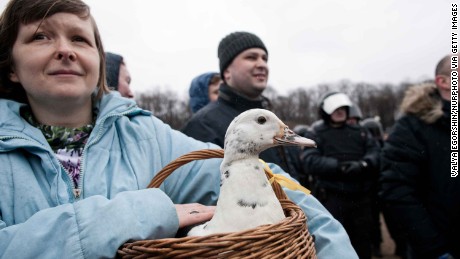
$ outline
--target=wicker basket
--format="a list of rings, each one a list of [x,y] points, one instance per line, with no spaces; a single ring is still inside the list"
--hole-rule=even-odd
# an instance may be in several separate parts
[[[138,241],[124,244],[118,251],[118,256],[122,258],[252,258],[256,259],[265,258],[316,258],[313,237],[308,233],[305,214],[296,204],[289,200],[279,184],[275,181],[272,186],[286,215],[285,219],[278,223],[269,225],[264,225],[251,229],[238,232],[214,234],[205,236],[197,237],[167,238],[163,239]],[[210,158],[223,158],[223,150],[213,150],[209,149],[192,152],[180,157],[163,168],[154,178],[147,188],[157,188],[178,167],[191,161]]]

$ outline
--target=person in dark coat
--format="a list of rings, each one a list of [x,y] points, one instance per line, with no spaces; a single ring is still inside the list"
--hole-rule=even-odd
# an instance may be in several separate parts
[[[349,108],[353,105],[347,95],[337,92],[331,92],[324,96],[320,105],[319,114],[322,119],[313,126],[309,138],[314,139],[317,144],[318,148],[306,148],[303,152],[302,157],[304,171],[315,176],[315,184],[314,193],[335,218],[341,222],[346,230],[357,253],[360,258],[371,258],[371,246],[372,218],[371,209],[372,187],[378,174],[379,162],[379,147],[368,131],[358,124],[352,125],[348,124]]]
[[[408,89],[402,102],[401,108],[403,115],[395,124],[384,145],[381,159],[382,169],[380,180],[380,196],[384,204],[385,218],[391,219],[400,229],[405,236],[409,244],[408,250],[410,258],[460,258],[460,178],[451,176],[450,152],[451,116],[451,74],[458,77],[459,70],[450,70],[451,56],[446,56],[437,65],[435,77],[435,83],[426,83],[414,86]]]
[[[373,118],[374,117],[364,119],[360,122],[361,126],[362,126],[368,130],[379,145],[381,147],[383,147],[385,137],[383,127],[380,121],[380,119],[378,116]]]
[[[376,175],[374,184],[372,188],[372,207],[371,205],[373,222],[372,223],[372,233],[371,237],[372,245],[372,252],[373,256],[378,257],[382,257],[381,246],[382,241],[383,241],[381,228],[382,229],[380,218],[381,212],[381,206],[380,201],[378,195],[378,179],[379,175]],[[383,147],[384,136],[383,127],[381,123],[379,117],[371,117],[359,121],[360,125],[369,131],[371,135],[378,144],[379,148]],[[395,244],[395,255],[401,255],[401,249],[405,248],[405,243],[397,237],[398,236],[389,225],[387,221],[386,225]]]
[[[349,113],[347,121],[347,123],[351,125],[355,125],[359,123],[363,118],[363,116],[360,107],[356,104],[354,103],[349,109]]]
[[[218,51],[220,74],[223,82],[220,86],[218,100],[207,105],[194,114],[181,131],[191,137],[206,142],[212,142],[224,148],[224,140],[227,128],[232,120],[241,113],[247,110],[255,108],[270,109],[270,103],[268,99],[262,95],[267,86],[267,82],[269,74],[268,59],[268,52],[266,47],[260,38],[252,33],[244,32],[233,32],[222,39],[218,47]],[[298,158],[299,147],[275,147],[264,151],[260,156],[264,161],[277,164],[294,177],[298,179],[299,174],[297,170],[302,170]]]
[[[196,113],[200,109],[205,106],[210,102],[216,101],[218,97],[218,91],[220,83],[221,83],[220,74],[216,72],[208,72],[199,75],[194,78],[191,83],[189,90],[189,95],[190,101],[189,103],[192,113]]]

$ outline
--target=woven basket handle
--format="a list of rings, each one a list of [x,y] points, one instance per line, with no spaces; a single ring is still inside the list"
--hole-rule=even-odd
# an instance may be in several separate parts
[[[158,188],[169,175],[173,172],[179,167],[192,161],[213,158],[224,158],[224,149],[204,149],[202,150],[193,151],[178,158],[171,162],[158,172],[147,187],[148,188]],[[272,187],[276,195],[279,200],[284,199],[288,199],[285,193],[282,189],[280,185],[275,181],[272,182]],[[270,179],[270,177],[266,171],[267,178]]]

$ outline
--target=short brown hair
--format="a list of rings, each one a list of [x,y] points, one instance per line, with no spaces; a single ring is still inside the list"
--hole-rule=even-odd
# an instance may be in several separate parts
[[[217,73],[213,75],[210,80],[209,85],[219,83],[217,82],[221,81],[221,78],[219,73]]]
[[[18,35],[20,24],[29,24],[36,21],[43,20],[57,13],[67,13],[74,14],[82,18],[90,18],[93,26],[96,45],[100,57],[99,76],[97,85],[99,88],[97,96],[99,98],[105,93],[109,91],[105,81],[105,57],[102,42],[99,31],[93,17],[91,15],[89,6],[80,0],[10,0],[0,17],[0,98],[10,99],[21,102],[28,103],[25,91],[21,84],[12,82],[9,77],[13,65],[12,52],[13,47]]]

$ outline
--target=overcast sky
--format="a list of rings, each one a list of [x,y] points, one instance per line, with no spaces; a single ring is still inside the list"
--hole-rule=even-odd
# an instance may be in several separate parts
[[[347,79],[356,82],[382,83],[387,82],[396,84],[405,81],[417,81],[433,77],[435,65],[439,59],[450,51],[450,37],[451,1],[443,0],[391,0],[379,1],[357,0],[346,1],[340,0],[318,1],[296,0],[162,0],[84,0],[90,7],[100,29],[106,50],[122,54],[132,75],[132,89],[137,93],[156,88],[172,90],[185,97],[192,78],[201,73],[218,70],[217,47],[220,40],[232,31],[248,31],[257,34],[268,48],[270,73],[269,84],[282,94],[299,87],[305,87]],[[0,0],[2,10],[7,1]]]

